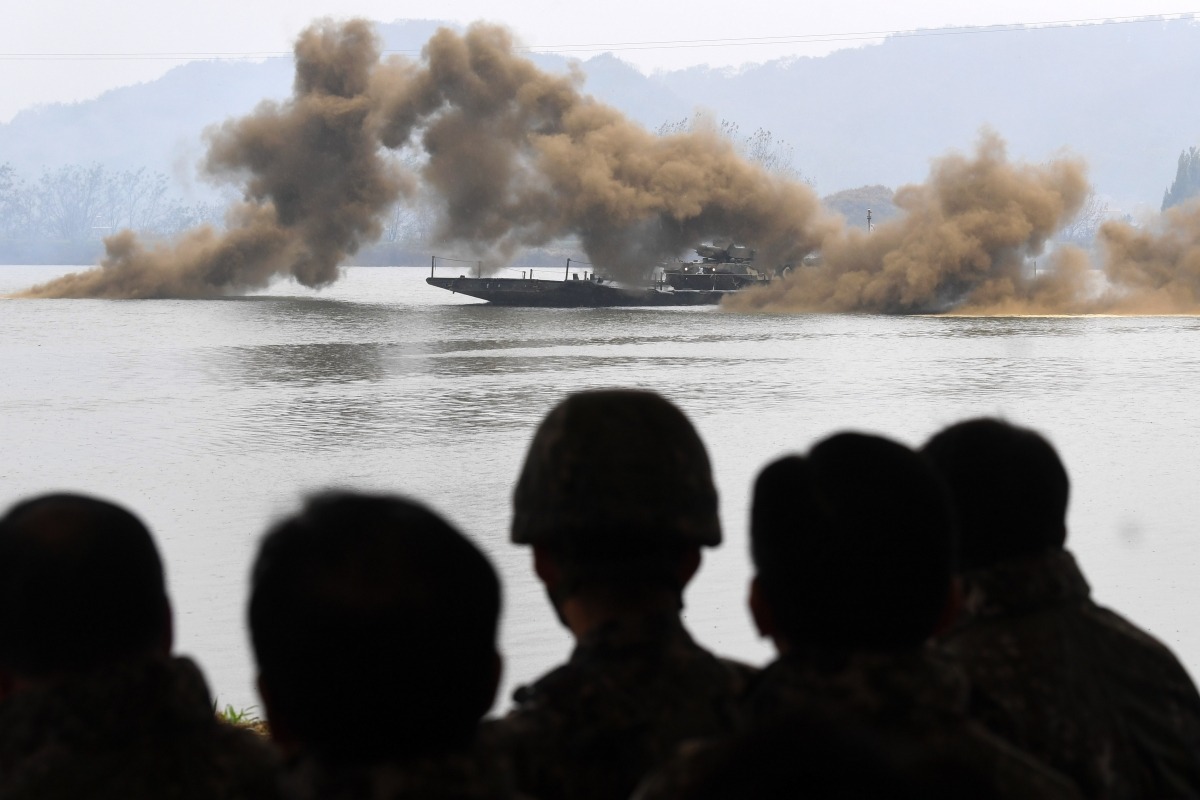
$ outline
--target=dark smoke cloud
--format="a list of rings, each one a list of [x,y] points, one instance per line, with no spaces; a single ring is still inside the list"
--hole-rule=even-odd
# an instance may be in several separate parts
[[[580,77],[549,75],[515,54],[510,33],[496,26],[474,25],[463,35],[442,29],[427,43],[421,63],[394,58],[380,63],[378,44],[367,22],[336,24],[326,21],[307,30],[297,43],[294,97],[282,104],[265,103],[249,116],[212,131],[206,167],[210,174],[244,181],[246,202],[232,213],[228,233],[200,228],[170,246],[147,246],[127,232],[106,241],[107,255],[98,269],[65,277],[25,293],[35,297],[202,297],[266,285],[273,277],[286,274],[311,287],[336,281],[340,261],[379,234],[378,216],[406,190],[406,182],[385,151],[417,146],[424,154],[421,176],[443,205],[438,241],[463,248],[498,265],[523,248],[577,235],[590,260],[616,276],[642,277],[655,263],[713,235],[753,242],[768,260],[801,258],[837,228],[807,186],[775,177],[739,157],[732,144],[711,130],[659,138],[579,91]]]
[[[504,263],[520,250],[566,236],[577,236],[592,262],[621,277],[642,277],[656,262],[710,236],[721,235],[756,242],[760,250],[777,259],[802,256],[816,245],[829,222],[807,186],[774,177],[738,156],[731,143],[711,130],[666,137],[656,136],[579,91],[580,76],[549,75],[515,54],[509,33],[494,26],[475,25],[463,37],[442,29],[426,45],[424,68],[393,60],[376,74],[385,146],[398,147],[417,137],[429,158],[421,176],[446,202],[440,238]]]
[[[1080,209],[1089,191],[1083,163],[1066,157],[1041,166],[1009,162],[1003,141],[994,133],[984,131],[973,156],[949,155],[935,161],[927,183],[900,188],[894,199],[904,215],[879,226],[870,234],[857,230],[837,230],[820,242],[822,259],[819,265],[798,267],[786,279],[733,298],[728,306],[739,310],[910,313],[993,306],[1049,307],[1076,292],[1078,266],[1060,258],[1062,268],[1038,277],[1027,275],[1026,259],[1040,253],[1050,237]]]
[[[1193,314],[1200,311],[1200,200],[1169,209],[1159,218],[1141,229],[1122,222],[1107,222],[1101,228],[1099,237],[1104,250],[1104,270],[1113,289],[1100,299],[1098,305],[1102,311],[1132,314]]]
[[[1002,139],[985,130],[972,157],[952,155],[936,160],[926,183],[900,188],[895,197],[904,214],[867,234],[859,230],[837,230],[819,243],[823,259],[818,266],[796,268],[787,278],[728,299],[724,305],[731,310],[785,312],[944,313],[968,315],[1200,314],[1200,199],[1140,226],[1110,220],[1099,229],[1099,263],[1078,247],[1062,246],[1040,258],[1048,240],[1079,212],[1089,193],[1083,162],[1064,157],[1038,166],[1008,160]]]
[[[340,260],[380,234],[379,216],[408,186],[398,170],[381,154],[370,120],[373,108],[367,89],[379,59],[378,43],[368,22],[355,21],[339,25],[325,20],[304,31],[295,46],[296,74],[292,98],[281,104],[265,102],[251,115],[210,130],[206,170],[214,176],[242,180],[246,199],[229,213],[227,232],[200,227],[170,244],[146,245],[128,230],[105,240],[106,255],[97,269],[64,277],[23,293],[28,297],[100,297],[105,298],[208,297],[235,290],[264,287],[275,277],[288,274],[307,286],[322,286],[337,279]]]
[[[1037,274],[1010,285],[1003,282],[983,284],[970,294],[969,300],[949,310],[956,314],[1002,315],[1073,315],[1086,314],[1127,315],[1200,314],[1200,200],[1188,205],[1176,207],[1139,225],[1116,221],[1105,222],[1098,231],[1096,260],[1077,247],[1060,247],[1048,258],[1040,260]]]
[[[1109,222],[1101,230],[1105,282],[1081,251],[1062,247],[1032,271],[1025,265],[1082,206],[1089,191],[1082,162],[1066,157],[1039,166],[1009,161],[1001,138],[986,131],[971,156],[950,155],[935,161],[929,179],[895,194],[903,215],[866,235],[825,212],[808,186],[771,175],[740,157],[730,142],[710,128],[660,138],[580,92],[581,74],[549,75],[517,55],[509,32],[493,25],[473,25],[463,35],[442,29],[428,42],[420,61],[381,57],[370,23],[322,21],[305,31],[297,41],[294,96],[210,131],[205,170],[216,178],[242,183],[245,200],[231,210],[225,231],[199,227],[171,243],[145,243],[128,231],[109,238],[100,267],[27,290],[27,297],[204,297],[266,286],[281,275],[318,288],[339,278],[338,265],[380,234],[380,216],[402,197],[414,197],[418,182],[440,207],[436,240],[499,267],[523,249],[574,235],[598,269],[619,277],[640,278],[655,264],[711,237],[728,237],[755,246],[762,264],[785,264],[819,250],[821,264],[797,267],[788,278],[737,296],[726,305],[737,310],[897,313],[1194,313],[1200,309],[1200,205],[1172,211],[1149,228]],[[417,175],[402,173],[393,151],[416,152]]]

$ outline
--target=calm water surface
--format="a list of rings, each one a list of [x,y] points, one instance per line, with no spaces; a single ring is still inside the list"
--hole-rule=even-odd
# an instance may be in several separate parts
[[[709,445],[721,495],[726,545],[710,553],[687,595],[689,625],[700,640],[722,652],[760,663],[770,654],[753,632],[743,603],[749,572],[746,538],[747,496],[755,473],[767,460],[846,428],[883,432],[915,445],[946,424],[970,415],[997,414],[1044,431],[1059,446],[1073,478],[1070,539],[1101,601],[1116,607],[1174,646],[1194,673],[1200,669],[1200,585],[1200,493],[1194,489],[1200,467],[1200,320],[1189,318],[961,319],[864,316],[740,316],[710,309],[548,310],[494,308],[426,286],[423,270],[350,268],[340,283],[319,293],[285,282],[258,296],[210,301],[0,301],[0,506],[47,489],[81,490],[111,497],[138,510],[156,531],[167,559],[180,649],[201,661],[222,704],[256,704],[243,612],[249,566],[261,531],[309,491],[328,486],[394,491],[421,498],[458,524],[488,552],[505,578],[506,687],[530,679],[565,656],[570,647],[532,575],[528,551],[507,544],[509,494],[531,433],[548,408],[570,390],[606,386],[640,386],[660,391],[687,410]],[[0,295],[70,270],[64,267],[0,267]]]

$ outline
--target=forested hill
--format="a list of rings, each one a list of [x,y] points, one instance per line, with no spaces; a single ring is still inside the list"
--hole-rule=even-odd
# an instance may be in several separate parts
[[[794,145],[800,165],[824,193],[875,182],[893,186],[924,177],[929,159],[949,148],[968,148],[982,125],[989,125],[1007,139],[1014,154],[1041,160],[1064,147],[1087,158],[1097,190],[1125,206],[1143,202],[1157,208],[1174,172],[1179,152],[1200,141],[1200,22],[1162,21],[955,35],[923,35],[891,38],[880,45],[841,51],[822,57],[771,63],[735,73],[698,68],[659,76],[679,97],[708,103],[724,116],[771,129]]]
[[[290,59],[278,58],[259,62],[215,61],[194,62],[175,68],[156,81],[115,89],[91,101],[43,106],[21,112],[9,123],[0,125],[0,167],[7,164],[29,181],[44,171],[68,165],[98,164],[113,171],[144,169],[170,176],[176,193],[190,199],[207,199],[210,189],[196,179],[196,165],[204,154],[203,129],[251,110],[262,100],[284,99],[290,92],[294,69]],[[626,63],[605,54],[583,63],[588,90],[615,104],[649,128],[688,114],[692,105],[677,98],[661,82],[650,80]],[[417,53],[442,22],[415,20],[378,26],[388,52]],[[569,66],[567,58],[541,54],[533,59],[544,69],[565,72]]]
[[[931,158],[951,148],[969,148],[981,126],[990,125],[1009,141],[1013,154],[1039,160],[1066,148],[1087,158],[1098,190],[1126,208],[1141,203],[1157,207],[1174,174],[1179,152],[1200,141],[1200,103],[1195,102],[1200,68],[1200,22],[1154,22],[986,33],[894,37],[881,44],[840,51],[820,58],[796,58],[738,70],[695,69],[645,76],[610,55],[584,61],[588,90],[652,128],[702,108],[716,118],[736,122],[744,133],[763,127],[792,145],[797,166],[825,194],[868,184],[896,185],[924,177]],[[292,66],[286,58],[259,63],[211,62],[181,66],[156,81],[115,90],[87,102],[29,109],[0,127],[0,165],[8,164],[27,179],[66,164],[99,164],[113,170],[144,168],[168,175],[178,193],[187,197],[196,185],[194,165],[203,151],[201,131],[208,125],[249,110],[262,99],[287,96]],[[380,26],[389,50],[417,51],[438,23],[411,21]],[[543,55],[537,59],[545,68],[566,69],[564,58]]]

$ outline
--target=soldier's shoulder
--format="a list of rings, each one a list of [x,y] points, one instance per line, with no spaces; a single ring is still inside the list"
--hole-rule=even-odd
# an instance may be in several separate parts
[[[531,682],[517,687],[511,695],[512,708],[503,719],[515,719],[559,712],[564,713],[578,702],[578,698],[599,681],[596,673],[577,664],[567,663],[553,669]]]
[[[492,760],[473,754],[448,754],[408,759],[401,763],[328,763],[306,756],[291,760],[284,771],[281,785],[284,800],[320,800],[324,798],[347,800],[521,800],[508,773]]]
[[[1078,612],[1094,626],[1108,636],[1126,652],[1138,652],[1145,658],[1158,662],[1163,668],[1184,670],[1181,663],[1168,646],[1147,631],[1113,610],[1095,603],[1089,602]]]
[[[264,734],[218,720],[210,736],[210,762],[221,775],[226,786],[224,796],[231,798],[274,798],[277,793],[277,778],[282,765],[282,759],[276,747]]]
[[[953,749],[957,751],[961,760],[975,764],[981,775],[988,775],[996,797],[1048,798],[1077,798],[1082,796],[1075,782],[1068,776],[992,732],[979,722],[967,721],[953,733]]]
[[[519,686],[511,693],[512,706],[501,716],[483,721],[480,730],[480,739],[488,749],[500,752],[539,746],[536,741],[548,739],[553,740],[570,727],[578,716],[579,697],[588,680],[581,670],[569,663],[552,670],[531,683]]]
[[[730,743],[725,740],[697,740],[681,745],[675,757],[645,777],[634,791],[631,800],[669,800],[690,796],[701,787],[710,784],[713,773],[727,760]]]
[[[721,667],[728,681],[729,686],[735,694],[742,695],[755,681],[762,672],[761,668],[741,661],[718,655],[717,661]]]
[[[520,687],[513,692],[513,710],[503,719],[512,720],[533,716],[580,713],[600,715],[617,712],[620,698],[636,701],[648,700],[655,706],[673,692],[699,695],[715,693],[731,697],[742,695],[759,671],[756,667],[734,660],[716,656],[698,645],[693,645],[663,657],[659,655],[637,654],[619,661],[590,662],[585,659],[576,659],[549,672],[532,683]]]

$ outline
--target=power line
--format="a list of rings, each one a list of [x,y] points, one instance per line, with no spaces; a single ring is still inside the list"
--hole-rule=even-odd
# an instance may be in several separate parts
[[[23,61],[118,61],[163,60],[188,61],[193,60],[252,60],[272,58],[291,58],[294,54],[290,51],[267,51],[265,52],[173,52],[109,53],[0,53],[0,60]]]
[[[902,29],[763,37],[734,37],[714,39],[696,39],[551,45],[538,45],[516,48],[521,53],[574,53],[702,48],[819,44],[875,40],[890,37],[899,38],[937,36],[949,36],[1046,30],[1080,26],[1102,26],[1153,23],[1171,20],[1194,19],[1200,12],[1193,11],[1164,15],[1089,18],[935,28]],[[239,52],[131,52],[51,53],[0,53],[0,60],[15,61],[33,61],[204,60],[251,60],[293,57],[292,51],[243,51]],[[386,55],[418,56],[420,50],[383,50]]]
[[[1012,23],[987,25],[824,34],[815,34],[773,37],[752,37],[705,40],[678,40],[674,41],[583,45],[542,46],[527,48],[532,51],[556,53],[648,49],[674,49],[725,46],[751,46],[789,44],[802,44],[875,40],[890,37],[898,38],[1046,30],[1087,25],[1119,25],[1168,21],[1164,15],[1147,17],[1139,15],[1135,17],[1089,18],[1028,23]],[[1170,16],[1174,19],[1192,19],[1200,12],[1182,12]]]

